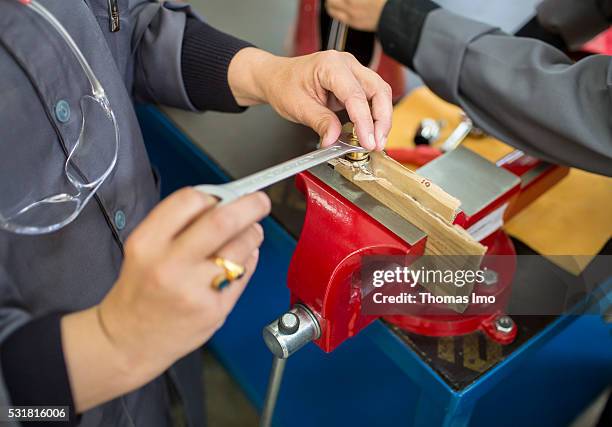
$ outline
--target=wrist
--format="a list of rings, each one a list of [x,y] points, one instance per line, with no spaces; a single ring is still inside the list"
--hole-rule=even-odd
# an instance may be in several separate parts
[[[80,413],[139,387],[154,377],[150,368],[146,365],[145,360],[138,360],[131,352],[119,347],[109,337],[100,320],[98,305],[85,310],[69,314],[63,317],[61,323],[62,345],[76,411]]]
[[[375,33],[378,31],[383,11],[388,1],[389,0],[376,0],[374,6],[373,13],[372,13],[374,21],[373,25],[371,27],[368,31],[374,32]]]
[[[94,308],[99,332],[113,355],[114,366],[126,376],[127,382],[139,386],[147,382],[167,368],[175,360],[170,356],[166,357],[166,352],[159,348],[155,348],[148,336],[149,331],[142,329],[141,318],[136,313],[122,310],[120,304],[114,304],[107,298]]]
[[[384,51],[389,56],[409,67],[414,69],[413,60],[417,50],[425,23],[429,13],[440,7],[430,0],[388,0],[384,6],[378,24],[377,33]]]
[[[249,47],[243,49],[236,54],[230,63],[228,74],[228,82],[233,95],[239,105],[244,107],[258,104],[267,103],[269,99],[269,88],[276,80],[274,75],[278,70],[282,62],[287,59],[253,47]]]
[[[93,308],[95,315],[96,324],[95,328],[105,346],[110,349],[109,353],[112,354],[111,362],[115,369],[126,375],[127,383],[137,383],[139,378],[145,376],[143,371],[146,365],[146,359],[140,356],[135,340],[130,340],[129,336],[133,334],[128,331],[132,329],[126,323],[121,330],[115,327],[116,322],[111,320],[113,316],[109,316],[103,307],[104,301]]]

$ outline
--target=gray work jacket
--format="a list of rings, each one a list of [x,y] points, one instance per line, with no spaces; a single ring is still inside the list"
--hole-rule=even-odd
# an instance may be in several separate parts
[[[436,9],[427,16],[413,61],[415,70],[435,93],[447,100],[461,106],[477,125],[496,137],[532,155],[554,163],[569,165],[612,177],[612,56],[592,55],[575,63],[558,49],[538,40],[510,36],[489,25],[457,15],[444,9]],[[612,0],[545,0],[538,8],[538,19],[543,26],[560,35],[570,47],[576,48],[610,26],[612,18]]]
[[[127,237],[158,201],[159,194],[147,155],[133,106],[133,97],[192,110],[182,81],[180,65],[181,44],[188,6],[179,4],[150,2],[145,0],[118,0],[121,31],[110,33],[108,0],[39,0],[64,25],[86,57],[104,88],[116,115],[121,137],[116,169],[77,219],[61,230],[47,235],[26,236],[0,231],[0,344],[16,328],[34,318],[48,313],[77,311],[99,303],[116,280],[122,261],[122,246]],[[13,0],[0,0],[0,144],[14,144],[14,159],[0,159],[0,178],[4,181],[27,182],[29,176],[55,177],[66,160],[62,144],[76,141],[80,127],[79,98],[90,91],[83,84],[83,73],[62,40],[44,25],[30,25],[24,21],[23,7]],[[81,422],[82,426],[169,426],[168,396],[165,376],[156,379],[140,389],[84,413]],[[202,425],[202,398],[198,394],[201,378],[198,372],[187,372],[187,365],[198,368],[197,360],[188,358],[173,367],[170,377],[189,404],[188,415],[192,425]],[[72,115],[67,122],[58,119],[54,107],[62,99],[71,107]],[[17,176],[3,176],[1,165],[11,161],[24,162]],[[0,405],[9,404],[8,392],[0,384]]]

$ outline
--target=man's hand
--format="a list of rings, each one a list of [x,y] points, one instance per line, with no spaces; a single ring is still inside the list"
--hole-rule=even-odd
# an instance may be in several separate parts
[[[375,32],[377,28],[382,11],[387,0],[327,0],[325,5],[327,11],[330,16],[348,25],[353,28],[364,31]]]
[[[130,235],[125,246],[125,256],[120,275],[115,285],[97,307],[65,316],[62,321],[63,346],[76,407],[79,412],[97,405],[145,384],[169,367],[173,362],[206,342],[223,323],[238,299],[255,269],[258,258],[258,249],[263,239],[262,228],[257,222],[270,212],[270,200],[262,193],[251,194],[226,205],[217,206],[214,198],[202,194],[191,188],[186,188],[173,194],[161,202]],[[212,261],[217,255],[246,267],[246,275],[219,292],[211,287],[213,279],[224,271]]]
[[[362,145],[369,150],[383,150],[391,126],[392,106],[392,95],[390,86],[375,72],[361,65],[351,54],[332,51],[320,52],[305,56],[292,58],[279,57],[255,48],[246,48],[237,53],[230,64],[228,75],[229,85],[238,103],[244,106],[267,102],[282,116],[289,120],[312,127],[321,136],[323,145],[327,146],[335,142],[341,133],[341,123],[334,112],[345,108],[356,128],[357,135]]]

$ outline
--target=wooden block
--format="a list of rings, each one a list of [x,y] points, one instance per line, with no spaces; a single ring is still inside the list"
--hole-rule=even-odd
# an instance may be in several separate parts
[[[444,271],[469,270],[477,270],[486,251],[486,247],[476,241],[462,228],[452,224],[460,202],[433,184],[425,185],[423,179],[391,159],[383,153],[371,153],[371,159],[368,165],[362,168],[356,167],[346,160],[337,160],[330,162],[339,173],[427,234],[425,254],[434,257],[424,257],[420,265],[426,268]],[[425,287],[434,295],[449,295],[453,296],[470,295],[474,284],[459,287],[451,284],[435,283]],[[449,306],[459,312],[463,312],[468,304],[454,304]]]
[[[459,210],[461,202],[457,199],[449,194],[432,182],[407,169],[398,162],[392,159],[383,153],[375,152],[370,155],[371,159],[368,167],[375,177],[383,178],[393,184],[394,187],[401,192],[409,195],[422,205],[431,211],[436,213],[449,223],[453,222]]]

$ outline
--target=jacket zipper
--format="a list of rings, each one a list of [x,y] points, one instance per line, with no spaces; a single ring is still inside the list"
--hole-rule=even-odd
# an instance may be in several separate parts
[[[118,32],[120,29],[120,17],[118,4],[118,0],[107,0],[108,5],[109,23],[109,27],[111,32]]]

